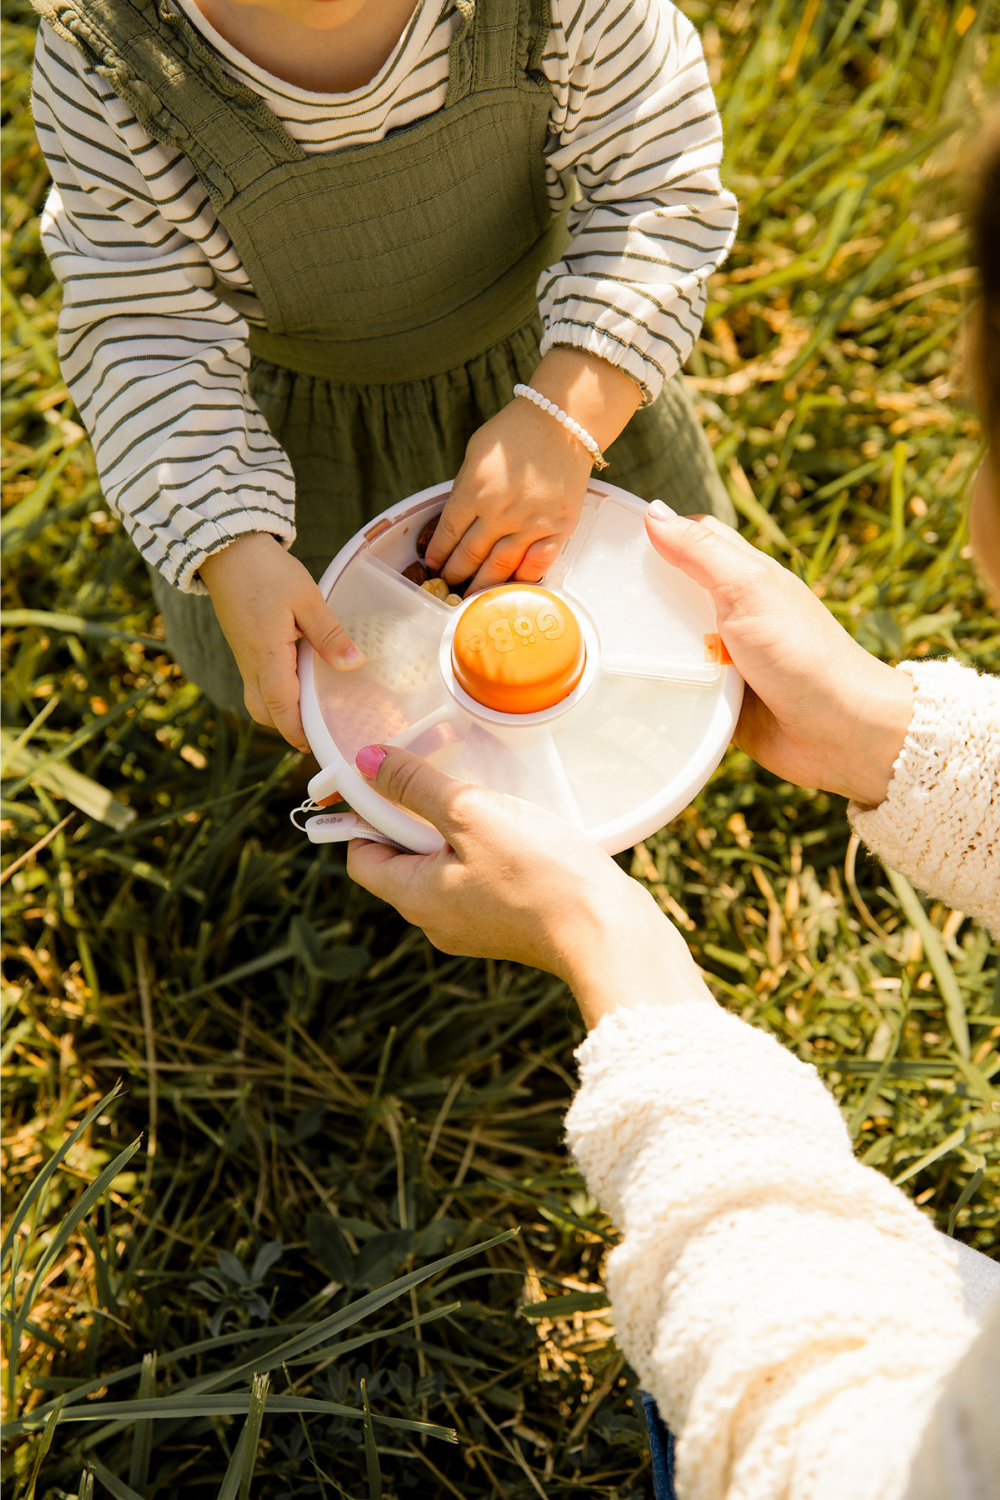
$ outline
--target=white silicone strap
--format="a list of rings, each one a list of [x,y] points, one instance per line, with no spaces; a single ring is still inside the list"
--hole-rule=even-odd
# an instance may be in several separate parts
[[[307,803],[292,811],[291,820],[295,826],[306,833],[311,843],[346,842],[355,838],[385,844],[403,852],[411,852],[369,823],[354,811],[330,812],[315,809],[315,804]],[[303,824],[299,823],[298,816],[311,813]]]

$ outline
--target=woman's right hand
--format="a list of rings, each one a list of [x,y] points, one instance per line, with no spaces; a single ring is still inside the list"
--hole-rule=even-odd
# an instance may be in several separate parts
[[[354,670],[365,659],[331,611],[308,570],[269,533],[252,533],[241,537],[203,562],[199,573],[211,596],[216,615],[243,677],[247,711],[256,722],[277,729],[289,743],[301,750],[309,750],[299,714],[299,685],[297,673],[297,642],[304,636],[326,663],[337,670]]]
[[[869,654],[849,636],[804,582],[715,518],[683,519],[657,500],[647,510],[646,529],[655,551],[711,593],[717,611],[720,635],[747,685],[735,738],[739,747],[774,774],[802,786],[821,788],[873,807],[883,800],[912,715],[912,679]]]

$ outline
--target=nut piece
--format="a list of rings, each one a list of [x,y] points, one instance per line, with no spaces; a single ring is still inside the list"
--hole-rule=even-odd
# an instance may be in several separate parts
[[[413,562],[407,567],[402,570],[402,576],[412,582],[418,585],[423,585],[428,578],[428,572],[423,563],[418,560]]]
[[[435,597],[443,601],[447,599],[450,593],[450,586],[440,577],[427,578],[421,585],[424,590],[430,593]]]
[[[415,547],[418,557],[422,559],[425,555],[440,518],[440,514],[424,524],[417,537]]]
[[[444,601],[448,606],[455,607],[461,605],[463,601],[461,596],[455,593],[449,593],[446,597]]]

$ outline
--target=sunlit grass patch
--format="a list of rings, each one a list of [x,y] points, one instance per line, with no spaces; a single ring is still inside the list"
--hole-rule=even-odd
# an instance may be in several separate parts
[[[297,758],[230,731],[169,660],[142,567],[106,506],[54,353],[58,295],[40,252],[37,219],[47,184],[27,110],[31,12],[14,4],[5,36],[4,238],[5,774],[3,1145],[8,1214],[89,1114],[13,1240],[5,1303],[21,1342],[3,1383],[9,1423],[96,1403],[206,1396],[196,1414],[151,1420],[147,1408],[10,1435],[3,1473],[37,1495],[96,1494],[232,1494],[279,1495],[642,1496],[648,1483],[643,1431],[601,1288],[601,1261],[614,1233],[567,1164],[560,1137],[581,1027],[563,986],[538,972],[445,957],[347,880],[340,853],[306,845],[286,822]],[[719,278],[689,374],[747,535],[799,572],[865,646],[890,660],[948,654],[996,671],[1000,631],[975,578],[962,517],[980,438],[957,363],[959,325],[973,289],[961,220],[961,143],[999,72],[986,6],[876,0],[806,4],[688,4],[702,28],[724,111],[728,179],[742,201],[740,243]],[[632,855],[632,868],[685,930],[720,1000],[818,1066],[841,1102],[861,1156],[904,1187],[942,1229],[995,1254],[998,1220],[996,946],[964,914],[918,901],[852,843],[841,800],[781,783],[734,751],[695,805]],[[281,1343],[345,1313],[334,1344],[287,1349],[255,1388],[248,1377]],[[457,1255],[358,1320],[347,1305]],[[381,1419],[458,1431],[452,1443]]]

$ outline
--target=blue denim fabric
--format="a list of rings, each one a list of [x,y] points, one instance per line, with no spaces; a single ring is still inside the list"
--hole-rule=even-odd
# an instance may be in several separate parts
[[[676,1500],[674,1484],[674,1438],[665,1426],[652,1396],[642,1391],[642,1399],[651,1452],[652,1464],[653,1489],[655,1500]]]

